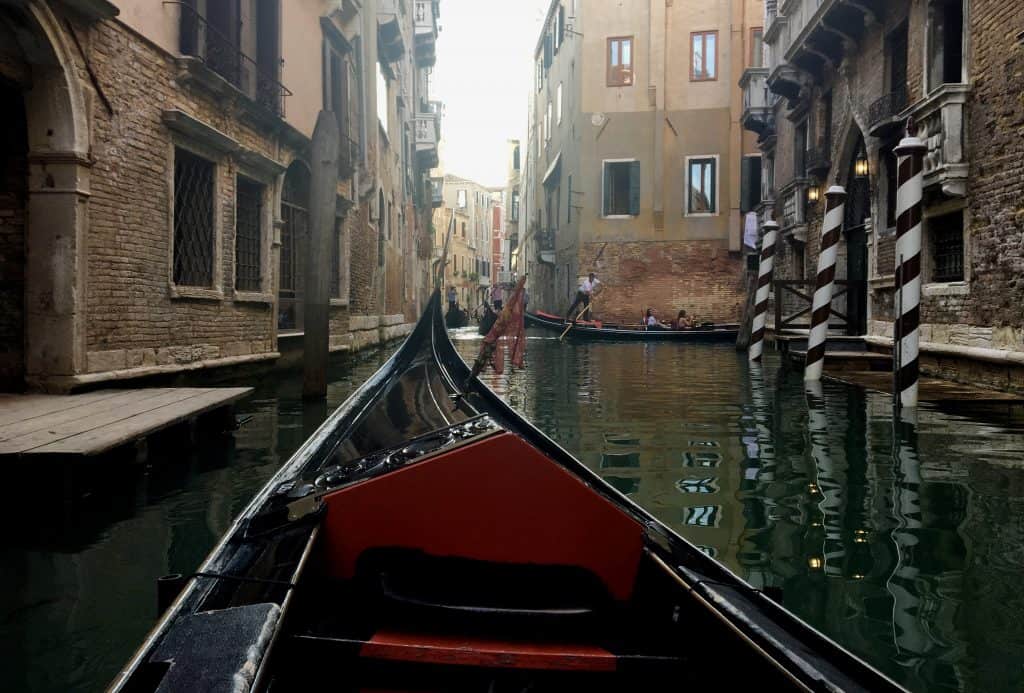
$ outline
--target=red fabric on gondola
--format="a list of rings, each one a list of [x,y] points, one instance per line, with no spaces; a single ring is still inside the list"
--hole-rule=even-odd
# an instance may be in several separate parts
[[[329,575],[340,578],[353,578],[359,556],[368,549],[387,547],[416,549],[433,556],[465,558],[498,563],[581,566],[597,576],[616,600],[627,600],[632,592],[643,548],[642,525],[521,438],[509,433],[502,433],[402,469],[330,493],[323,497],[327,510],[322,526],[321,543]]]
[[[402,632],[383,630],[377,632],[360,649],[360,657],[392,661],[410,661],[443,665],[561,671],[613,672],[617,670],[617,661],[614,654],[599,646],[579,643],[551,643],[502,640],[477,636]]]
[[[507,345],[510,352],[510,361],[515,368],[523,368],[525,349],[524,290],[525,276],[518,282],[509,300],[485,338],[482,353],[489,345],[491,349],[490,361],[496,373],[502,374],[504,370],[504,352]]]

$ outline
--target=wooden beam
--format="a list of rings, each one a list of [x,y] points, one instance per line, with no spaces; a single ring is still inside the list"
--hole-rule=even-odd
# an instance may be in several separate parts
[[[303,398],[326,398],[327,386],[326,370],[329,353],[329,282],[331,277],[330,262],[332,255],[331,237],[335,228],[338,171],[337,166],[340,133],[333,113],[320,110],[314,132],[312,143],[313,158],[311,188],[309,237],[307,249],[304,306],[304,369]]]

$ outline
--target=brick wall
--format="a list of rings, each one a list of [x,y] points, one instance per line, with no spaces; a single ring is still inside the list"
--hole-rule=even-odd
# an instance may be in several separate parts
[[[27,148],[24,104],[18,91],[0,87],[0,101],[6,105],[0,109],[0,391],[20,389],[24,373],[24,284],[27,165]]]
[[[366,199],[360,206],[352,227],[350,249],[351,253],[350,262],[351,281],[350,294],[350,307],[352,315],[364,315],[375,314],[378,305],[373,287],[374,279],[377,263],[377,227],[370,222],[369,213],[370,200]]]
[[[654,308],[662,320],[669,321],[682,309],[701,319],[719,322],[734,322],[740,319],[745,298],[745,261],[741,254],[732,254],[720,243],[709,241],[682,241],[678,242],[638,242],[609,244],[605,250],[598,273],[604,287],[597,301],[597,315],[604,320],[638,321],[646,307]],[[593,258],[604,243],[588,243],[581,248],[580,258]]]
[[[972,2],[970,17],[972,91],[967,118],[970,166],[968,204],[971,219],[968,258],[972,265],[971,293],[968,302],[926,302],[925,320],[955,320],[993,326],[1022,324],[1021,307],[1024,302],[1024,145],[1021,134],[1024,129],[1024,49],[1014,37],[1024,26],[1024,4],[999,0]]]

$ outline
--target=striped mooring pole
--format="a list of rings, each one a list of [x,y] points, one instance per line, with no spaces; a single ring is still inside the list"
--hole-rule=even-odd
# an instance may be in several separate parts
[[[775,250],[779,226],[774,220],[768,220],[763,225],[763,232],[759,265],[759,272],[755,298],[755,310],[752,327],[751,340],[748,352],[749,360],[754,363],[762,359],[767,312],[774,264]]]
[[[843,187],[837,185],[831,187],[826,193],[826,209],[822,229],[818,261],[818,269],[812,303],[811,325],[806,356],[804,381],[816,381],[821,379],[825,353],[825,345],[834,287],[838,244],[844,220],[844,212],[846,192]]]
[[[917,137],[915,124],[911,120],[907,127],[907,135],[894,151],[898,159],[897,194],[896,276],[898,297],[896,303],[899,314],[894,317],[894,363],[900,406],[912,408],[918,405],[920,302],[921,290],[922,205],[923,191],[923,160],[928,146]]]

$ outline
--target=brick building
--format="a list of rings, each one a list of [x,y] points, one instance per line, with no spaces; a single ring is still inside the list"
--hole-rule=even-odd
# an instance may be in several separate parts
[[[302,300],[309,214],[310,138],[321,108],[335,115],[341,134],[331,272],[331,350],[356,348],[404,333],[426,299],[430,239],[429,168],[436,164],[439,120],[428,104],[428,84],[437,34],[438,1],[264,0],[152,2],[141,0],[17,0],[0,6],[0,365],[0,389],[68,389],[104,381],[276,360],[287,342],[302,331]]]
[[[531,298],[535,306],[562,313],[571,301],[580,278],[593,269],[605,285],[597,312],[606,319],[637,320],[648,305],[666,319],[682,308],[709,320],[737,321],[745,298],[741,200],[744,154],[756,153],[755,138],[740,127],[740,95],[733,85],[758,54],[763,10],[762,0],[718,0],[696,3],[665,3],[553,0],[535,50],[535,73],[523,183],[524,250],[518,264],[530,267]]]
[[[741,80],[744,97],[743,126],[758,134],[763,160],[761,219],[775,215],[781,226],[781,243],[776,258],[776,280],[811,280],[815,272],[823,211],[823,189],[837,181],[847,189],[846,217],[836,274],[849,289],[833,306],[848,318],[833,327],[884,348],[891,347],[894,304],[896,160],[892,152],[912,116],[928,149],[925,165],[921,317],[922,367],[926,372],[1001,387],[1024,390],[1024,321],[1021,309],[1024,285],[1018,280],[1024,257],[1021,241],[1024,218],[1020,132],[1024,124],[1024,45],[1024,5],[996,0],[790,0],[770,2],[766,6],[766,66],[748,69]],[[789,302],[776,287],[775,300]]]

